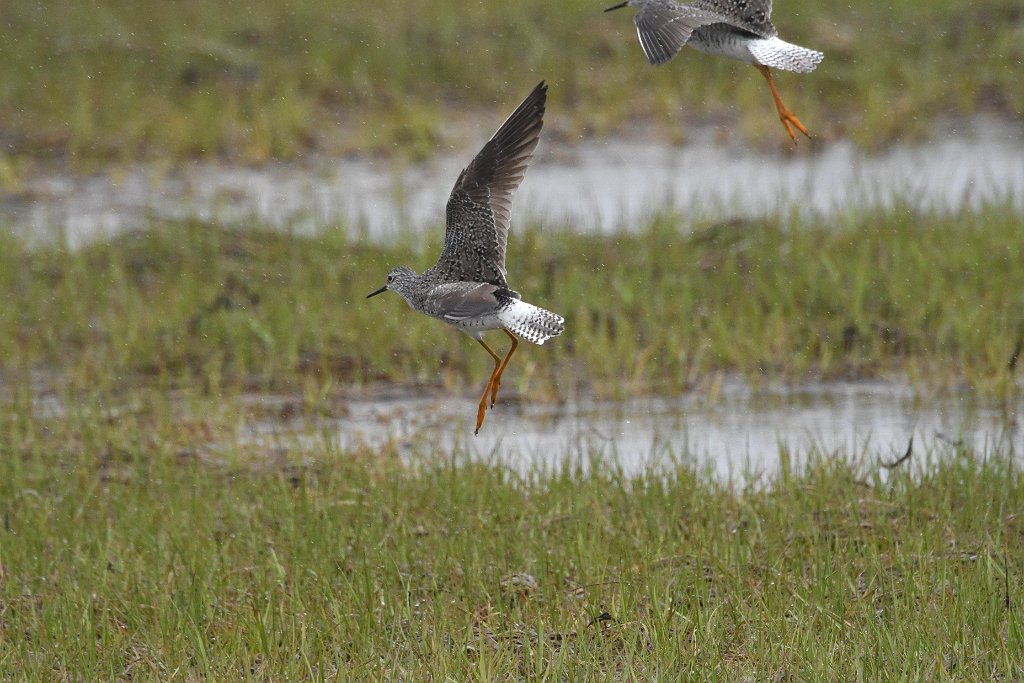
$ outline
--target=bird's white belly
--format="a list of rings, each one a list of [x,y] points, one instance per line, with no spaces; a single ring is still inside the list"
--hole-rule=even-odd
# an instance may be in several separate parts
[[[480,340],[485,332],[501,329],[505,327],[499,319],[497,312],[493,314],[489,314],[458,321],[445,320],[445,322],[475,339]]]
[[[752,40],[762,40],[756,39],[742,38],[733,34],[723,34],[719,33],[703,36],[698,28],[691,37],[687,44],[697,50],[711,55],[722,56],[754,64],[756,61],[748,48]]]

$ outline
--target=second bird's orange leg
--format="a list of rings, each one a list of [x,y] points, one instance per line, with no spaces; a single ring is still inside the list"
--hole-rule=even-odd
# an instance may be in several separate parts
[[[494,406],[498,389],[500,385],[500,380],[502,375],[518,345],[518,338],[506,329],[503,329],[512,341],[512,345],[500,367],[493,377],[491,384],[491,409]]]
[[[782,101],[773,79],[770,69],[766,66],[759,64],[753,64],[760,71],[767,81],[772,93],[779,115],[781,121],[792,140],[796,143],[796,137],[792,127],[793,125],[802,133],[809,138],[811,137],[807,129],[786,105]]]
[[[482,340],[477,340],[480,345],[485,349],[494,360],[495,364],[478,406],[478,411],[476,425],[474,434],[478,434],[479,430],[483,423],[486,411],[486,402],[489,392],[501,365],[501,358]]]

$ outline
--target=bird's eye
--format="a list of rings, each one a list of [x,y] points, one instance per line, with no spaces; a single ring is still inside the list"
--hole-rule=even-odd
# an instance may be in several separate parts
[[[394,276],[390,274],[387,277],[387,282],[389,283],[393,282],[394,278]]]

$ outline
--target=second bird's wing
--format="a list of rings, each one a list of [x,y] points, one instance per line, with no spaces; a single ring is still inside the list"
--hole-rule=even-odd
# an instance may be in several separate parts
[[[662,64],[672,58],[689,40],[694,30],[699,27],[717,23],[729,23],[728,18],[721,13],[693,5],[682,5],[670,0],[650,0],[639,5],[634,20],[641,45],[646,56],[651,64]]]

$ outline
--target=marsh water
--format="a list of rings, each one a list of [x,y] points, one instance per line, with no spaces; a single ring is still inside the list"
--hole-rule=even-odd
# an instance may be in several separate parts
[[[513,226],[534,220],[583,232],[637,229],[651,215],[671,208],[688,221],[798,215],[826,220],[855,208],[887,207],[900,203],[911,209],[954,213],[990,202],[1006,203],[1024,215],[1024,123],[977,119],[961,126],[949,126],[930,143],[895,145],[880,153],[866,153],[847,141],[802,147],[785,154],[768,154],[740,144],[718,144],[699,137],[690,145],[674,146],[635,139],[586,140],[574,145],[541,144],[516,200]],[[40,239],[62,239],[72,246],[148,225],[152,219],[197,219],[232,224],[260,224],[311,234],[327,226],[344,225],[355,234],[375,240],[442,228],[446,199],[456,177],[476,149],[451,150],[419,165],[379,159],[320,159],[301,164],[277,164],[256,168],[193,163],[171,170],[157,166],[125,168],[85,177],[54,174],[28,179],[25,191],[0,203],[5,219],[17,233]]]
[[[458,451],[480,461],[497,462],[524,473],[538,468],[549,471],[569,465],[588,468],[597,464],[619,466],[627,475],[685,462],[724,481],[751,481],[777,472],[784,457],[795,467],[814,454],[827,458],[841,458],[873,469],[883,468],[880,452],[890,464],[905,454],[912,438],[914,447],[905,467],[921,467],[944,457],[954,457],[965,448],[981,455],[996,447],[1017,457],[1024,452],[1024,437],[1019,422],[1022,405],[983,405],[966,396],[921,401],[907,385],[880,381],[812,383],[753,388],[740,379],[725,380],[713,395],[701,391],[675,397],[604,401],[580,400],[563,404],[531,403],[513,394],[490,411],[478,436],[472,433],[477,404],[474,398],[382,388],[347,403],[344,416],[312,422],[303,419],[251,421],[244,436],[256,445],[327,438],[344,450],[394,448],[410,457],[433,458]]]
[[[262,443],[326,433],[344,448],[394,446],[410,455],[457,450],[524,469],[538,463],[551,468],[572,460],[587,468],[591,457],[617,462],[628,472],[687,459],[725,479],[775,472],[788,452],[798,459],[812,452],[847,457],[882,452],[898,457],[914,438],[913,462],[956,453],[959,446],[1010,446],[1013,454],[1024,452],[1019,422],[1020,406],[982,406],[968,396],[921,401],[908,386],[881,382],[809,384],[757,390],[732,380],[713,396],[702,393],[666,398],[620,401],[579,400],[557,405],[502,399],[477,437],[471,433],[476,404],[473,397],[386,391],[351,399],[343,416],[313,425],[293,420],[257,420],[245,426],[245,439]],[[743,146],[698,142],[680,147],[634,140],[589,141],[555,149],[542,145],[517,197],[513,225],[534,219],[580,231],[635,230],[653,213],[672,208],[685,220],[722,220],[778,214],[827,219],[853,209],[894,206],[953,213],[996,201],[1024,214],[1024,124],[978,120],[921,145],[898,145],[875,155],[844,141],[782,155],[762,153]],[[197,219],[232,224],[257,223],[308,234],[339,223],[368,239],[382,240],[441,228],[447,194],[473,150],[462,150],[416,165],[370,159],[345,159],[251,168],[194,163],[178,169],[130,168],[81,178],[57,174],[32,178],[23,193],[3,199],[1,221],[17,233],[42,241],[65,240],[71,247],[148,225],[154,219]]]

